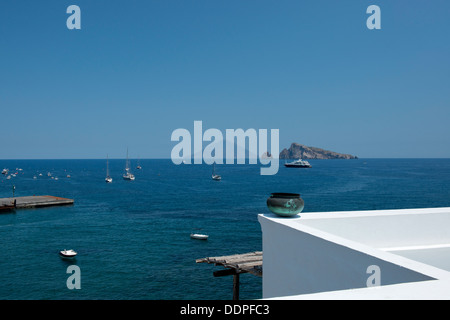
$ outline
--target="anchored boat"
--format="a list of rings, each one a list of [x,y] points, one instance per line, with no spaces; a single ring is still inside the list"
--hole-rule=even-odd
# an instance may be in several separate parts
[[[215,161],[213,165],[212,178],[214,180],[219,181],[221,180],[221,176],[215,173]]]
[[[300,159],[293,162],[283,164],[287,167],[302,168],[311,168],[311,166],[309,162],[305,160]]]
[[[78,253],[73,250],[72,249],[68,250],[65,249],[61,251],[60,250],[59,255],[63,258],[69,258],[67,259],[75,258],[75,257],[77,254]]]
[[[107,159],[106,174],[105,182],[108,183],[110,183],[114,180],[110,177],[109,170],[109,158],[107,154]]]
[[[130,166],[128,156],[128,147],[127,149],[127,157],[126,162],[125,173],[123,175],[123,179],[126,180],[132,181],[135,180],[135,176],[130,172]]]
[[[189,236],[193,239],[202,240],[207,240],[209,236],[204,234],[199,234],[193,233]]]

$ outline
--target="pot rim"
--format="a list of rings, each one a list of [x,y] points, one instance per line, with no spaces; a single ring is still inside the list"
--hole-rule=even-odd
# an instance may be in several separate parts
[[[271,193],[271,197],[288,198],[299,198],[300,196],[300,194],[296,193],[287,193],[281,192],[277,192],[275,193]]]

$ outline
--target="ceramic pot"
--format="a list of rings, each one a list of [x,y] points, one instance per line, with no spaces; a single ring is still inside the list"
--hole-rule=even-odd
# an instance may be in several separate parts
[[[267,200],[267,205],[270,211],[280,216],[288,217],[295,216],[303,210],[304,206],[304,200],[300,198],[300,194],[290,193],[272,193],[270,197]]]

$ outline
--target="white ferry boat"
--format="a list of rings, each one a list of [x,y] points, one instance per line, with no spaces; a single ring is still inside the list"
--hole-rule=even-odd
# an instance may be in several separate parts
[[[311,164],[308,161],[300,159],[293,162],[287,163],[285,163],[286,168],[287,167],[304,168],[311,168]]]

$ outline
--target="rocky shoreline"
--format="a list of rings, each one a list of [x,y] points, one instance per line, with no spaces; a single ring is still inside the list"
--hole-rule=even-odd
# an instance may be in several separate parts
[[[292,143],[289,149],[283,149],[280,153],[279,158],[282,159],[358,159],[358,157],[353,155],[347,154],[343,154],[319,148],[314,147],[310,147],[300,144],[296,143]]]

